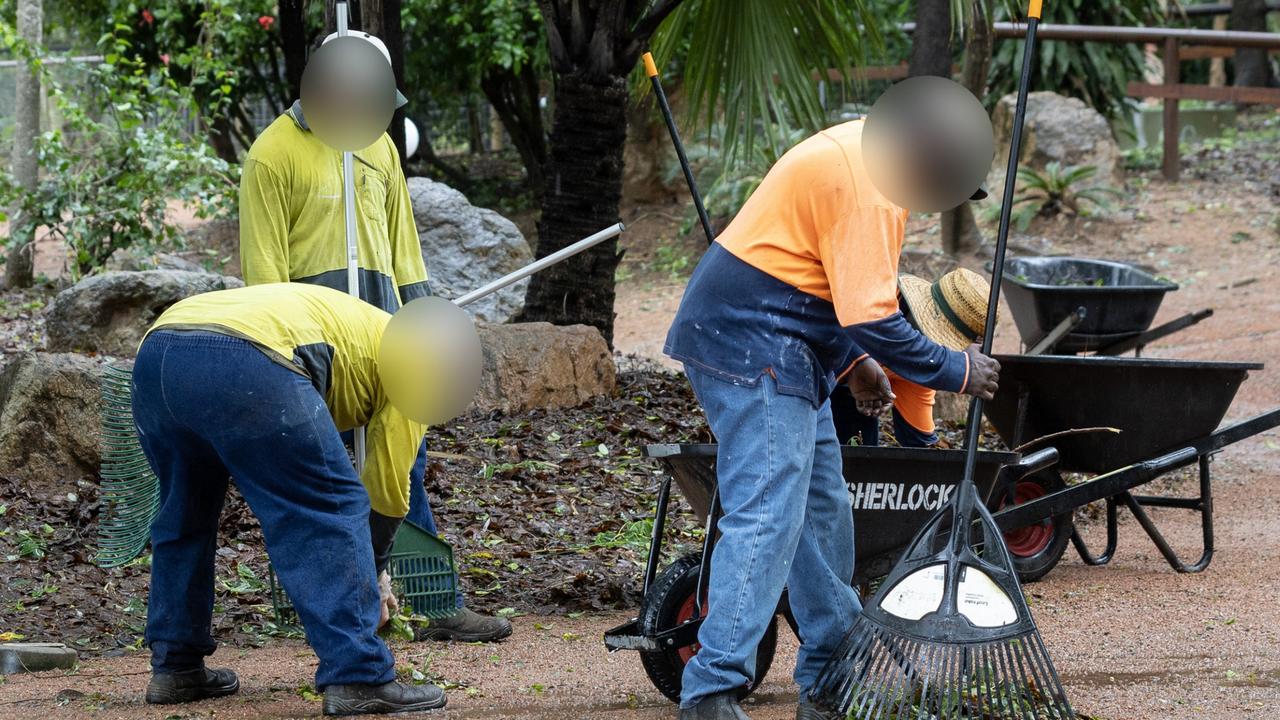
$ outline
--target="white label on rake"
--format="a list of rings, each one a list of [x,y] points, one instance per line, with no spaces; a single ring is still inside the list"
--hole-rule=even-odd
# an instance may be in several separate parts
[[[883,610],[901,618],[909,620],[918,620],[926,615],[939,609],[944,592],[946,564],[936,564],[913,572],[901,581],[889,592],[881,606]]]
[[[1017,614],[1011,599],[985,572],[970,566],[963,566],[958,587],[957,610],[975,626],[988,628],[1005,626],[1017,622]]]

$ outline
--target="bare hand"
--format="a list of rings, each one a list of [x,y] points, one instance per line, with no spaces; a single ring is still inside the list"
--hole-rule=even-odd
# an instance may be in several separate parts
[[[854,398],[858,412],[868,416],[876,416],[891,405],[896,398],[892,391],[887,375],[875,360],[869,357],[858,363],[850,373],[847,383]]]
[[[972,344],[965,351],[969,358],[969,378],[963,393],[980,398],[985,401],[991,400],[998,388],[1000,364],[993,358],[983,354],[977,344]]]
[[[390,577],[388,571],[384,571],[379,575],[378,585],[380,597],[380,618],[378,626],[380,628],[384,626],[389,620],[393,613],[397,613],[400,607],[392,589]]]

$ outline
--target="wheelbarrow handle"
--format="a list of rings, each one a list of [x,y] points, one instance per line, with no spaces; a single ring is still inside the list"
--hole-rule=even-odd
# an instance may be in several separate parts
[[[1047,469],[1059,463],[1059,451],[1052,447],[1047,447],[1025,456],[1012,468],[1016,470],[1018,477],[1024,477]]]

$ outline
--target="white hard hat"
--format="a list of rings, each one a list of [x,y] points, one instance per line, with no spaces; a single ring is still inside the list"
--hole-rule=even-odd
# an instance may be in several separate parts
[[[420,137],[419,130],[407,115],[404,119],[405,141],[405,154],[407,158],[415,155],[418,149],[420,141]]]
[[[389,65],[393,65],[388,48],[378,37],[363,31],[348,31],[347,37],[354,37],[359,38],[368,42],[378,49],[387,61]],[[404,106],[408,101],[406,97],[396,88],[396,108]],[[330,34],[322,41],[322,45],[327,43],[339,37],[338,33],[335,32]]]

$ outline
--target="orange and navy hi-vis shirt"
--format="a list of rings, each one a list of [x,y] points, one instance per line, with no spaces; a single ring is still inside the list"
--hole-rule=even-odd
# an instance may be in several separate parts
[[[908,212],[890,202],[873,187],[861,163],[861,120],[831,127],[796,145],[777,162],[731,224],[705,254],[691,278],[663,349],[669,356],[732,382],[754,384],[765,372],[774,377],[780,392],[809,399],[816,406],[825,401],[836,381],[859,358],[867,354],[892,367],[903,378],[935,390],[962,391],[968,379],[968,355],[942,347],[924,337],[904,319],[897,305],[897,268]]]

